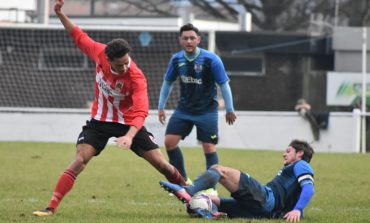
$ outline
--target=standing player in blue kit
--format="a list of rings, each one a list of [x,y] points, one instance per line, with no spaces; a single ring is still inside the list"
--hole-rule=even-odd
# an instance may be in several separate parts
[[[181,95],[178,101],[178,105],[170,119],[166,130],[164,143],[169,157],[170,163],[176,167],[185,179],[189,179],[186,174],[183,156],[178,144],[184,138],[189,135],[194,125],[197,127],[197,139],[201,141],[206,160],[206,169],[213,165],[218,164],[218,157],[216,149],[216,145],[218,142],[218,115],[217,84],[220,88],[225,102],[226,112],[226,122],[230,125],[234,123],[236,119],[233,106],[232,94],[229,84],[229,79],[225,71],[224,66],[220,58],[214,53],[198,47],[201,40],[198,29],[191,24],[186,24],[180,28],[179,36],[179,40],[182,50],[174,54],[169,63],[168,67],[160,93],[158,108],[159,121],[164,124],[166,119],[166,115],[164,110],[166,102],[171,91],[173,83],[179,78]]]

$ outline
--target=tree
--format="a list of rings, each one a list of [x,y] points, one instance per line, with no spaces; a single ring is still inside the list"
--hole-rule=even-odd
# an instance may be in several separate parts
[[[338,17],[339,25],[360,26],[370,24],[370,0],[267,0],[181,0],[148,0],[144,1],[130,0],[91,0],[91,8],[96,9],[96,4],[104,5],[103,10],[107,10],[102,14],[106,15],[129,16],[178,16],[179,7],[183,7],[184,3],[189,7],[196,18],[221,20],[226,21],[237,22],[239,14],[245,12],[249,12],[252,16],[252,21],[254,30],[278,31],[305,31],[313,24],[334,24],[336,3],[339,9]],[[117,5],[116,10],[109,10],[108,4],[113,4]]]
[[[349,0],[344,2],[340,5],[340,9],[341,17],[348,25],[349,26],[369,26],[370,24],[370,0],[350,1]]]

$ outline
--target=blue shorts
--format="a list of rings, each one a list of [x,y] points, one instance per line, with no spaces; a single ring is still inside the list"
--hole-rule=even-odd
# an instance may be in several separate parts
[[[197,132],[197,139],[203,143],[207,143],[218,144],[218,111],[201,114],[192,114],[177,110],[175,110],[170,119],[166,131],[166,135],[170,134],[173,135],[180,135],[183,139],[189,135],[194,125],[196,126]]]
[[[240,177],[239,188],[236,192],[231,194],[232,198],[221,198],[220,206],[219,211],[227,213],[229,217],[234,218],[270,218],[275,205],[275,199],[272,190],[268,187],[263,185],[257,181],[253,178],[243,173],[241,173]]]

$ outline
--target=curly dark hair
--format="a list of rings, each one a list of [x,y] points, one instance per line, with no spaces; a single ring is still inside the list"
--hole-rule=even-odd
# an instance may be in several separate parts
[[[199,29],[196,27],[192,25],[194,24],[189,23],[184,25],[180,28],[180,30],[179,35],[181,36],[184,31],[194,31],[199,37],[200,33],[199,35]]]
[[[113,61],[112,60],[123,57],[125,55],[131,51],[131,48],[129,44],[126,40],[122,39],[114,39],[109,42],[108,42],[106,47],[105,49],[105,53],[109,60]]]
[[[304,160],[309,163],[310,163],[311,160],[314,153],[314,150],[309,143],[303,140],[294,139],[293,141],[288,145],[292,147],[297,151],[295,152],[301,151],[305,152],[304,153],[302,157],[302,160]]]

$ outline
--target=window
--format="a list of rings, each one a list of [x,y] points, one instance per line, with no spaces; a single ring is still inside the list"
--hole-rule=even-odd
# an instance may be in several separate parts
[[[225,68],[229,75],[264,75],[265,71],[265,60],[264,56],[244,56],[226,55],[222,55],[221,58],[224,64]]]

